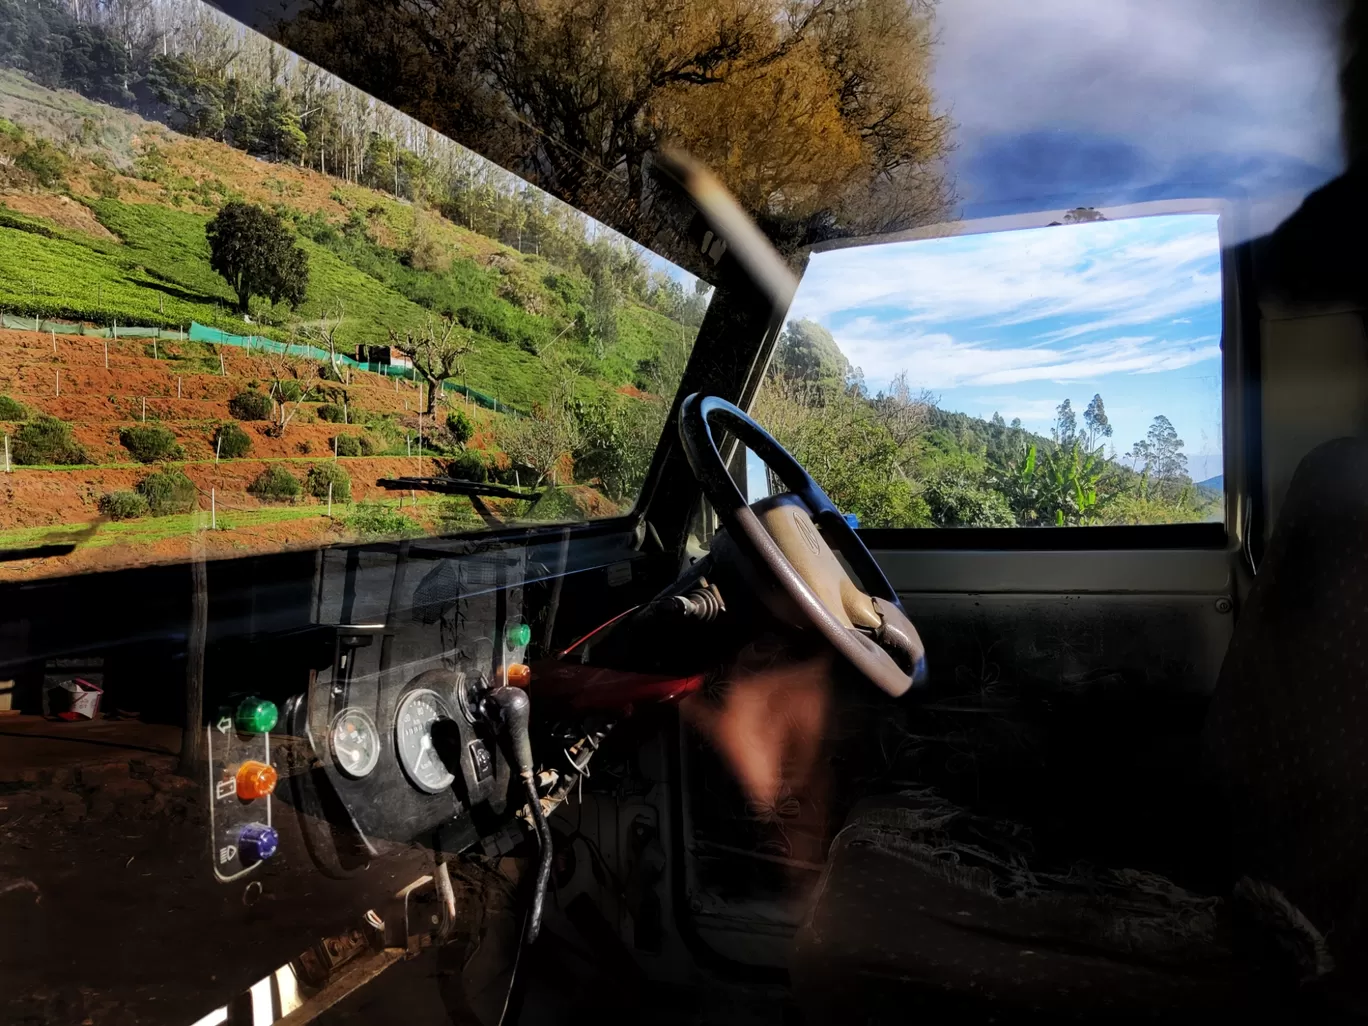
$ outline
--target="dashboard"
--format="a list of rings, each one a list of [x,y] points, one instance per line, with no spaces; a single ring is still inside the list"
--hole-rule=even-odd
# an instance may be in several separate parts
[[[500,709],[486,697],[504,685],[527,687],[533,628],[544,629],[549,597],[566,576],[600,569],[609,588],[634,577],[618,538],[569,546],[558,540],[537,545],[429,541],[320,551],[309,598],[309,623],[271,632],[280,646],[309,653],[308,668],[291,678],[305,685],[282,689],[277,673],[254,674],[253,661],[231,646],[222,650],[212,708],[206,715],[212,868],[221,883],[271,874],[283,855],[302,857],[327,876],[348,879],[373,859],[420,846],[455,852],[494,838],[522,834],[508,829],[512,813],[525,804],[510,757]]]
[[[342,550],[322,552],[314,599],[317,621],[307,632],[321,664],[310,671],[307,689],[277,702],[254,692],[229,693],[218,703],[207,724],[213,872],[223,882],[234,881],[269,863],[280,847],[279,817],[294,816],[311,861],[329,876],[347,876],[369,860],[426,839],[446,850],[460,850],[497,828],[507,808],[512,772],[500,744],[498,716],[482,700],[490,690],[507,683],[526,684],[531,629],[523,611],[529,553],[521,547],[455,554],[401,546],[395,553]]]

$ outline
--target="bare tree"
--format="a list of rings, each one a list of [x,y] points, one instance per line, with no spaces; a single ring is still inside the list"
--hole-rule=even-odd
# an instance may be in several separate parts
[[[408,330],[401,336],[391,328],[389,333],[392,347],[410,358],[419,374],[423,376],[429,386],[426,409],[427,416],[435,415],[437,402],[444,381],[461,375],[464,367],[464,358],[475,350],[474,337],[460,330],[454,322],[444,317],[439,323],[429,318],[419,331]]]
[[[283,436],[288,426],[303,404],[313,393],[315,377],[313,364],[308,361],[282,353],[266,353],[264,357],[271,385],[268,393],[276,405],[270,433],[278,437]]]
[[[340,359],[337,349],[337,332],[344,320],[344,308],[339,306],[324,313],[318,322],[300,326],[298,332],[307,343],[321,349],[326,349],[329,355],[329,364],[337,380],[345,385],[351,382],[351,367]]]
[[[931,412],[936,403],[936,398],[929,390],[912,391],[905,370],[893,378],[887,390],[879,393],[873,403],[876,413],[900,449],[906,448],[924,435],[929,428]]]
[[[581,428],[572,408],[574,389],[574,375],[568,372],[556,374],[552,380],[557,382],[546,402],[535,406],[529,418],[506,416],[496,428],[498,444],[514,463],[526,467],[537,474],[536,486],[548,481],[555,487],[562,483],[559,479],[559,469],[563,461],[577,450],[582,442]]]

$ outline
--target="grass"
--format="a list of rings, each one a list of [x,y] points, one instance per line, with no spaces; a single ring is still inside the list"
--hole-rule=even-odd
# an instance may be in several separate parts
[[[100,548],[116,545],[144,546],[168,539],[188,535],[208,527],[210,511],[197,510],[190,513],[104,523],[94,534],[79,543],[81,548]],[[285,506],[276,506],[255,510],[220,510],[217,515],[218,531],[248,528],[327,516],[327,504],[324,500]],[[89,523],[74,523],[64,525],[18,528],[0,532],[0,549],[19,549],[57,542],[88,529]],[[412,508],[412,500],[407,497],[400,500],[371,501],[352,504],[334,503],[334,518],[348,519],[361,507],[362,519],[383,509],[380,520],[387,523],[394,517],[403,517],[397,510]],[[425,496],[419,498],[419,510],[446,514],[443,504],[448,501],[440,497]]]

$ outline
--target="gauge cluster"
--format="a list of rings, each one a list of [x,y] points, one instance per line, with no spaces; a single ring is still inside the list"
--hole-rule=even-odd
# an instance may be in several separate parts
[[[370,621],[333,626],[331,665],[318,672],[305,700],[293,708],[292,732],[309,740],[317,773],[293,778],[295,788],[318,785],[320,776],[332,795],[330,821],[341,818],[372,856],[442,831],[441,845],[448,848],[471,843],[504,812],[512,775],[481,697],[485,691],[524,672],[530,634],[522,607],[526,552],[516,549],[401,562],[390,585],[391,607]],[[348,574],[365,573],[366,567],[325,567],[324,592],[348,593]],[[300,795],[300,808],[310,805],[308,796]]]
[[[431,794],[439,794],[450,788],[455,781],[455,776],[437,749],[443,726],[454,722],[450,706],[441,694],[428,688],[418,688],[405,693],[398,706],[395,724],[395,753],[403,773],[416,788]]]

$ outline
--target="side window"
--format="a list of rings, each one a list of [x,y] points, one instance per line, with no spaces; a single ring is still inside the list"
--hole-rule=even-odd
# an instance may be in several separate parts
[[[1182,214],[1109,221],[1087,209],[1046,228],[881,244],[817,253],[809,263],[752,414],[804,464],[840,507],[866,527],[1006,527],[1167,524],[1222,520],[1221,258],[1216,214]],[[776,482],[749,481],[752,497],[778,489]]]
[[[635,506],[710,297],[711,287],[585,215],[196,0],[139,6],[142,28],[158,45],[127,44],[108,6],[49,3],[27,20],[0,9],[5,53],[47,53],[77,37],[102,54],[129,54],[130,64],[51,65],[35,80],[0,66],[0,549],[0,579],[105,569],[207,554],[216,557],[384,538],[465,533],[503,524],[583,521],[625,515]]]

